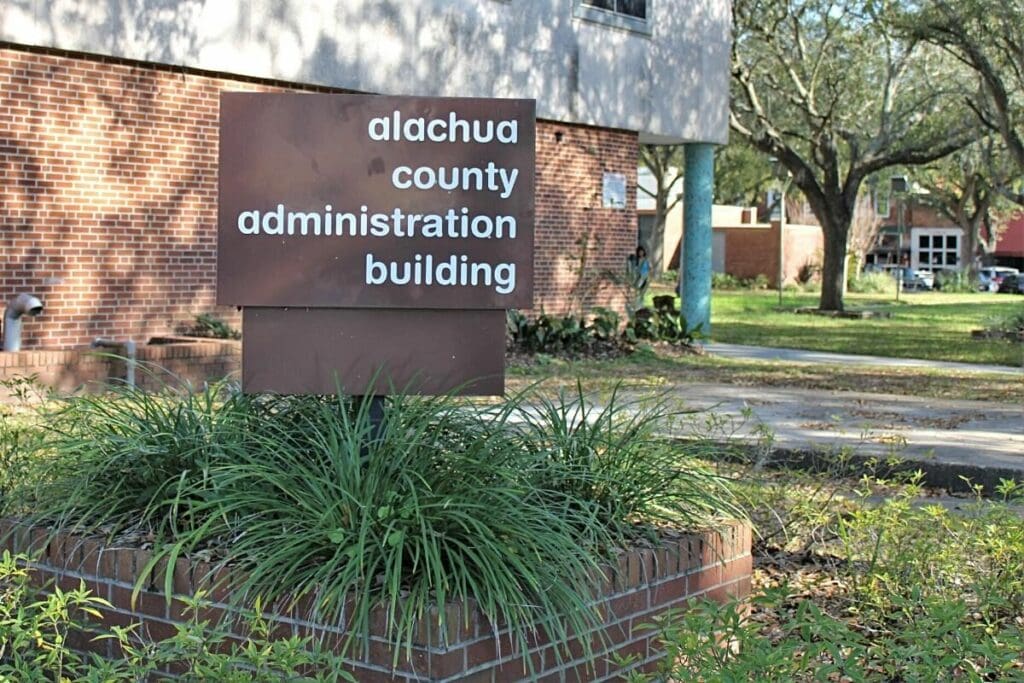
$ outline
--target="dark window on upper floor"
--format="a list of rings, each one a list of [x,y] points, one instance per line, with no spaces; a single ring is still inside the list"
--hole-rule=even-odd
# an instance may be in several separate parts
[[[575,17],[633,31],[650,34],[651,30],[650,15],[650,6],[651,0],[576,0],[575,7]]]
[[[643,20],[647,20],[647,0],[581,0],[582,5],[608,11]]]

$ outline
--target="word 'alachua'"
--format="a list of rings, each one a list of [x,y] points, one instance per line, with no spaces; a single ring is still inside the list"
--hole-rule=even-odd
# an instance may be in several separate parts
[[[447,118],[431,118],[418,117],[403,119],[400,111],[395,111],[389,116],[377,117],[370,120],[367,131],[369,138],[375,141],[392,141],[454,143],[490,143],[494,141],[504,144],[516,144],[518,140],[518,121],[514,119],[497,121],[472,119],[472,121],[461,119],[455,112],[451,112]]]

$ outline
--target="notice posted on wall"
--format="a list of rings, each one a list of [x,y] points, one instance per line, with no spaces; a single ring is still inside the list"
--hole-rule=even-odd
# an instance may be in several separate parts
[[[221,102],[218,251],[218,303],[243,306],[368,307],[467,309],[529,307],[532,301],[533,272],[535,107],[533,100],[494,100],[337,95],[224,93]]]
[[[626,177],[623,173],[604,172],[602,181],[602,208],[626,209]]]

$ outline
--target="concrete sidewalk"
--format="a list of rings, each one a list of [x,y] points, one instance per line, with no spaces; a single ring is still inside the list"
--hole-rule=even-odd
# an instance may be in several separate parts
[[[1020,375],[1024,380],[1024,344],[1021,348],[1021,357],[1022,363],[1020,367],[911,359],[834,353],[804,350],[741,345],[716,342],[705,342],[702,347],[710,354],[728,358],[758,360],[777,360],[790,362],[816,363],[892,367],[907,367],[982,373],[1015,374]]]
[[[961,475],[993,484],[1002,476],[1024,480],[1024,407],[1002,403],[921,398],[900,395],[701,383],[677,386],[672,392],[689,408],[708,409],[738,425],[736,436],[754,442],[765,429],[773,435],[776,450],[800,455],[828,453],[850,448],[859,458],[895,456],[916,463],[938,475],[932,479],[956,483]],[[1024,381],[1024,368],[876,357],[712,343],[704,345],[710,354],[733,358],[891,367],[921,367],[947,371],[1016,374]]]
[[[1024,479],[1024,407],[984,402],[926,399],[894,395],[712,384],[689,384],[675,388],[673,393],[686,407],[713,411],[716,415],[728,417],[737,427],[736,436],[753,441],[759,437],[759,425],[767,427],[773,435],[775,448],[796,452],[833,451],[851,447],[860,456],[896,456],[917,461],[958,467],[966,471],[978,467],[1017,472]]]

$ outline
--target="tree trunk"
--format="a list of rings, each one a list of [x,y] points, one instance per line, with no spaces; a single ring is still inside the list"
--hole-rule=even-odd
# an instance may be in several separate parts
[[[973,282],[976,277],[979,263],[980,243],[980,237],[979,232],[981,228],[982,216],[979,215],[966,221],[966,225],[961,225],[964,229],[964,239],[962,251],[962,255],[963,261],[961,270],[965,276]]]
[[[824,311],[842,311],[846,276],[846,246],[849,226],[840,226],[824,224],[822,228],[824,232],[824,258],[822,266],[822,287],[819,308]]]
[[[659,274],[666,268],[664,251],[665,227],[667,216],[668,190],[659,187],[658,195],[655,199],[655,211],[654,222],[647,247],[648,255],[651,266],[652,275]]]

